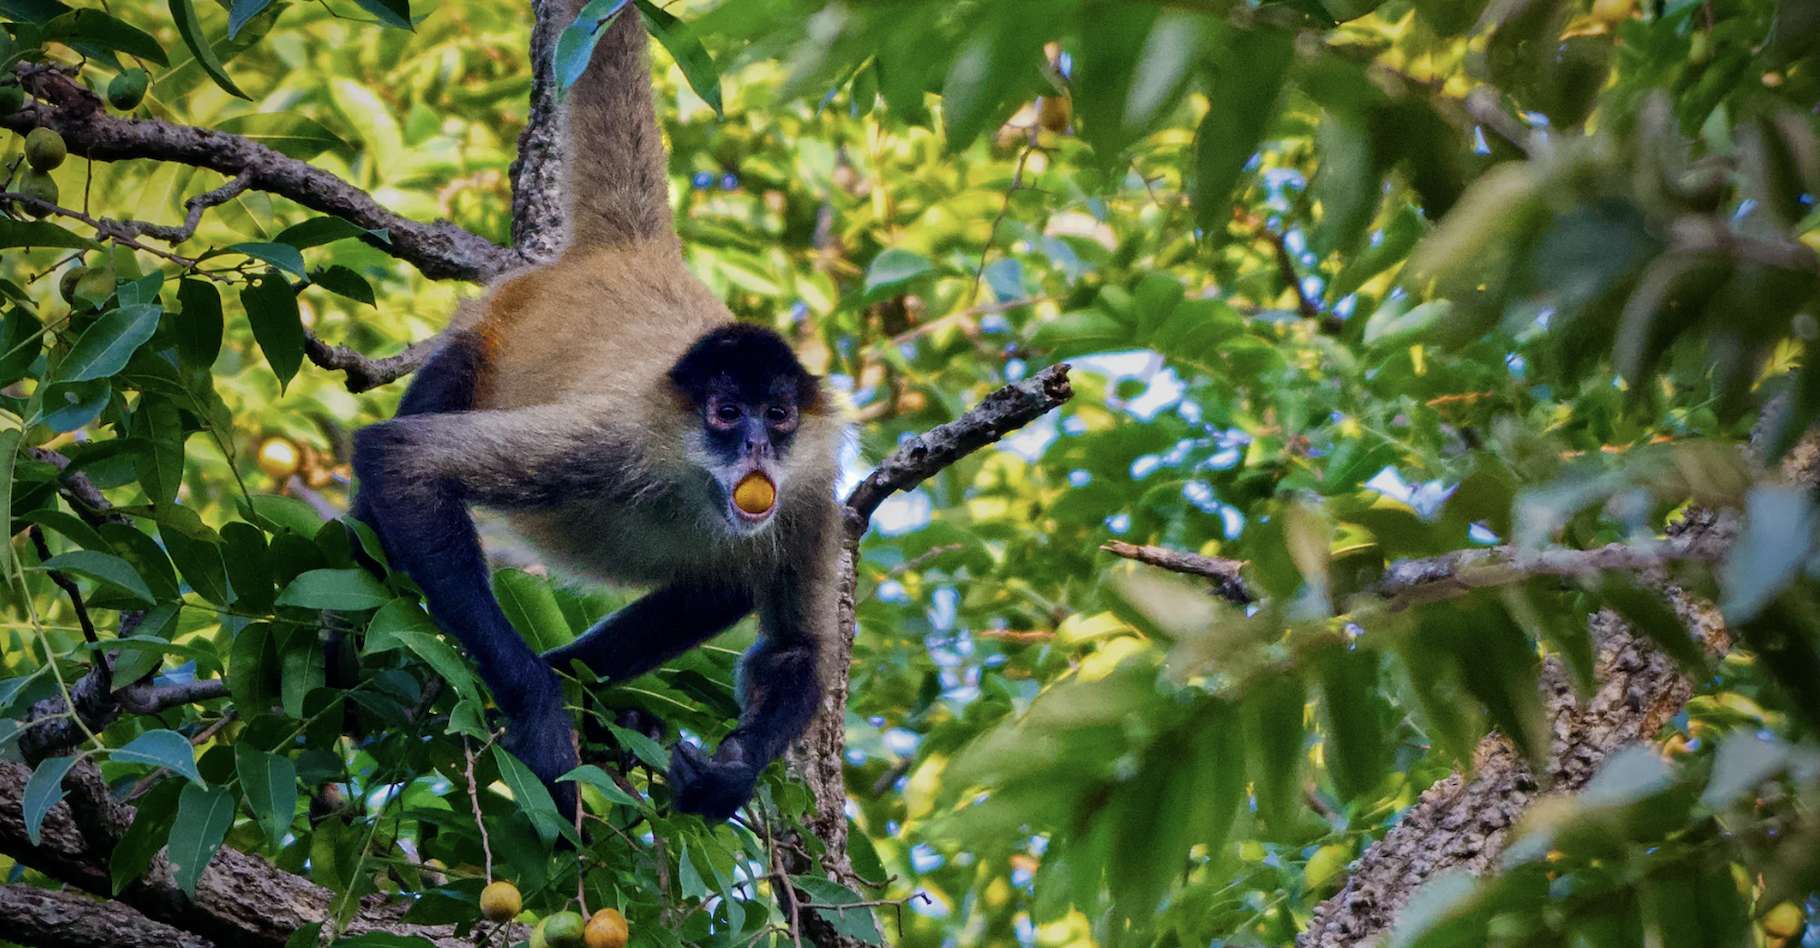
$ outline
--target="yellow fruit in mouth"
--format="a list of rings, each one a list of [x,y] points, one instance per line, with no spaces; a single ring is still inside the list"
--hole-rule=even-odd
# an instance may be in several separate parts
[[[744,477],[735,488],[733,500],[736,506],[742,511],[749,514],[761,514],[769,511],[775,502],[776,490],[771,481],[763,475],[755,472]]]

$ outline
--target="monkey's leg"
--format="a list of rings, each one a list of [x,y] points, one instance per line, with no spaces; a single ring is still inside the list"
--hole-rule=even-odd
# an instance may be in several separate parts
[[[742,661],[740,680],[743,709],[738,726],[723,740],[711,759],[692,743],[680,742],[673,749],[669,777],[678,809],[720,821],[728,818],[752,796],[759,774],[806,728],[819,707],[822,689],[818,666],[820,650],[816,642],[794,630],[779,636],[768,630]]]
[[[753,609],[754,601],[749,591],[734,585],[679,582],[652,592],[604,618],[571,643],[545,653],[545,659],[558,670],[566,669],[572,660],[580,660],[597,674],[618,683],[648,672],[731,625]]]

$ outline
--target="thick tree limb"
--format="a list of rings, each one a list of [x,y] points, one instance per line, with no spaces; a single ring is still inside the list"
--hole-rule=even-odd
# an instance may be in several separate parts
[[[851,491],[845,503],[846,533],[839,558],[838,636],[833,665],[840,672],[831,676],[821,712],[790,753],[791,766],[810,788],[815,803],[808,827],[826,846],[822,861],[831,878],[857,892],[865,891],[847,856],[847,796],[843,770],[844,731],[852,648],[856,631],[857,549],[874,511],[893,492],[910,489],[975,450],[992,443],[1059,406],[1072,397],[1067,364],[1059,364],[995,392],[955,420],[908,440]],[[803,934],[822,948],[856,948],[862,943],[834,931],[816,912],[803,916]],[[790,873],[800,873],[812,870],[800,853],[786,856]]]
[[[1354,862],[1346,886],[1319,906],[1297,944],[1303,948],[1369,945],[1388,931],[1413,892],[1436,873],[1455,867],[1481,873],[1494,865],[1514,824],[1545,789],[1505,738],[1495,734],[1480,742],[1472,774],[1455,774],[1429,788],[1388,833]],[[1692,694],[1692,683],[1667,659],[1608,610],[1595,615],[1592,627],[1599,645],[1595,695],[1581,705],[1558,662],[1546,662],[1541,684],[1553,735],[1546,771],[1548,794],[1567,794],[1581,789],[1611,752],[1627,744],[1652,741],[1664,723],[1677,714]],[[1695,510],[1671,531],[1671,540],[1716,555],[1728,548],[1737,530],[1736,517]],[[1715,610],[1671,586],[1669,596],[1681,616],[1712,652],[1723,653],[1731,638]],[[1781,469],[1785,480],[1810,487],[1820,482],[1820,440],[1810,436],[1788,454]]]
[[[192,898],[175,885],[169,862],[159,854],[141,879],[125,887],[117,900],[158,922],[197,934],[214,943],[277,948],[299,927],[327,919],[335,892],[278,869],[257,857],[224,846],[204,871]],[[67,800],[52,809],[43,824],[40,844],[32,846],[21,821],[22,792],[31,771],[19,764],[0,763],[0,850],[27,866],[105,898],[111,893],[107,851],[132,822],[134,808],[112,799],[92,762],[79,762],[65,781]],[[472,941],[456,937],[452,927],[415,925],[400,921],[407,905],[369,895],[344,932],[382,931],[425,938],[440,948],[472,948]]]
[[[436,341],[432,339],[413,343],[395,355],[379,358],[371,358],[345,346],[328,344],[312,333],[307,333],[305,339],[305,353],[311,362],[322,368],[345,372],[348,392],[359,393],[390,383],[413,372],[425,362],[436,349]]]
[[[39,126],[58,130],[72,154],[103,161],[145,159],[174,162],[213,170],[234,178],[245,178],[248,187],[280,195],[319,212],[338,216],[367,229],[386,229],[391,240],[378,246],[432,278],[483,281],[525,263],[519,255],[446,221],[424,224],[390,212],[362,190],[321,169],[244,138],[217,131],[155,120],[118,118],[106,114],[92,94],[56,70],[24,63],[18,69],[25,86],[40,101],[0,120],[0,124],[22,135]]]
[[[150,919],[120,902],[98,900],[66,891],[57,891],[21,884],[0,886],[0,917],[6,920],[6,937],[9,941],[46,948],[214,948],[213,942]]]
[[[531,0],[534,21],[530,49],[532,76],[529,119],[518,140],[518,151],[510,169],[513,193],[512,240],[520,256],[531,263],[552,260],[561,249],[565,237],[564,156],[562,118],[553,71],[555,41],[567,24],[563,19],[565,4],[560,0]]]

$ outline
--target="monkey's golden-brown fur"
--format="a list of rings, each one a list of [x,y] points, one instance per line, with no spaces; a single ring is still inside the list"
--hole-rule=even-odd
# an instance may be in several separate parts
[[[570,92],[567,142],[569,243],[556,261],[506,275],[460,309],[443,350],[421,371],[394,420],[362,430],[356,441],[355,467],[363,483],[358,513],[376,526],[387,549],[427,593],[433,614],[468,647],[513,724],[507,739],[547,783],[574,764],[572,748],[547,733],[569,727],[548,669],[515,638],[490,594],[465,504],[495,508],[558,567],[587,578],[656,587],[654,592],[548,657],[560,670],[578,660],[615,679],[642,672],[755,608],[764,634],[746,662],[745,712],[712,761],[679,744],[670,775],[684,807],[719,816],[745,800],[757,771],[800,731],[819,693],[835,631],[835,564],[840,526],[833,494],[844,422],[840,400],[807,375],[772,333],[730,331],[734,316],[685,266],[670,218],[663,147],[652,110],[644,27],[629,3],[598,44],[591,66]],[[735,385],[744,385],[739,418],[774,419],[739,422],[743,471],[763,471],[778,489],[773,511],[750,522],[727,510],[730,423],[704,414]],[[688,364],[685,358],[712,341],[728,354]],[[721,365],[732,362],[684,385],[684,364]],[[551,785],[571,807],[573,789]]]

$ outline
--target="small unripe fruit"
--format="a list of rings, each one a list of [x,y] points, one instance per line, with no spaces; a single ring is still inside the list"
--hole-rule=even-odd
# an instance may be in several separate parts
[[[1760,924],[1764,932],[1774,938],[1790,938],[1801,932],[1804,919],[1800,908],[1794,902],[1783,902],[1774,907],[1762,917]]]
[[[506,922],[517,916],[522,909],[522,897],[516,886],[507,881],[496,881],[486,886],[480,896],[480,905],[482,913],[488,920],[495,922]],[[262,447],[260,465],[264,466],[265,451]],[[272,439],[269,444],[280,439]]]
[[[59,295],[67,303],[75,304],[75,293],[77,284],[89,270],[86,266],[79,264],[67,269],[59,279]]]
[[[23,107],[25,99],[24,89],[18,83],[9,83],[0,84],[0,117],[9,116],[18,111]]]
[[[33,129],[25,138],[25,155],[31,167],[39,172],[47,172],[61,165],[67,155],[66,143],[59,133],[50,128],[41,127]]]
[[[761,474],[754,472],[742,479],[736,487],[733,498],[736,506],[745,513],[756,515],[770,511],[776,499],[775,487],[769,479]]]
[[[110,266],[101,265],[87,268],[74,284],[72,306],[78,308],[98,308],[114,293],[117,281],[114,272]]]
[[[617,909],[605,908],[595,913],[587,924],[584,935],[586,948],[625,948],[629,939],[629,931],[626,919]]]
[[[106,92],[109,104],[119,111],[130,111],[136,108],[143,99],[149,83],[149,76],[144,69],[135,67],[124,70],[110,80]]]
[[[27,171],[20,178],[16,187],[18,192],[48,204],[55,204],[59,196],[58,188],[54,179],[40,171]],[[34,218],[42,218],[49,213],[49,209],[36,205],[25,205],[24,210]]]
[[[551,948],[585,948],[584,924],[580,914],[571,911],[554,914],[545,920],[541,925],[546,943]]]

